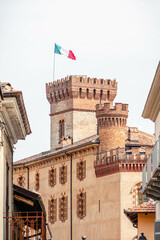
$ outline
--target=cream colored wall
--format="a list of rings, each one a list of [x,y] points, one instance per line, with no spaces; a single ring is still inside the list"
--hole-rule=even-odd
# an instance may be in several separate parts
[[[6,137],[4,133],[2,133],[2,137],[1,139],[3,142],[2,146],[0,143],[0,204],[0,239],[6,239],[6,221],[3,217],[7,216],[6,215],[6,201],[7,203],[6,195],[7,181],[7,177],[6,170],[7,172],[6,166],[6,162],[8,162],[9,169],[8,180],[8,208],[9,206],[8,212],[12,213],[13,208],[12,189],[12,154],[10,146],[8,142],[8,138]]]
[[[73,203],[73,239],[81,239],[82,235],[86,235],[88,239],[94,239],[95,237],[100,240],[105,240],[120,239],[120,229],[119,225],[120,219],[120,188],[119,190],[120,173],[99,178],[96,178],[95,171],[93,163],[94,159],[93,153],[88,153],[84,156],[78,156],[73,158],[72,181],[73,179],[73,195],[72,199]],[[54,224],[50,224],[50,227],[55,240],[70,240],[70,172],[70,159],[68,156],[68,160],[65,162],[67,166],[67,182],[63,186],[59,182],[59,167],[61,166],[61,162],[54,165],[56,169],[57,175],[57,184],[53,187],[48,186],[48,171],[51,167],[52,163],[49,164],[49,166],[45,165],[42,167],[30,169],[30,190],[33,190],[35,187],[35,175],[38,168],[40,175],[40,188],[38,192],[40,192],[44,203],[46,208],[46,212],[48,213],[48,201],[53,194],[57,199],[57,220]],[[87,206],[86,215],[83,219],[79,219],[76,212],[77,206],[77,195],[80,189],[84,189],[86,193]],[[59,221],[59,199],[64,191],[68,197],[68,219],[64,222]],[[86,162],[86,177],[83,181],[77,180],[76,170],[77,162],[83,157]],[[14,175],[14,183],[16,183],[21,170],[19,172],[18,168],[17,171]],[[100,201],[100,212],[99,209],[99,199]]]
[[[73,114],[73,141],[75,142],[83,139],[93,135],[97,134],[97,121],[95,112],[90,112],[74,111]]]
[[[121,205],[120,209],[121,219],[121,240],[125,240],[132,239],[137,235],[137,229],[132,226],[132,224],[128,219],[124,213],[124,209],[132,208],[133,206],[133,201],[135,201],[135,199],[133,197],[133,187],[137,184],[142,181],[142,173],[140,172],[122,172],[120,175],[120,187]]]
[[[138,214],[138,237],[140,237],[142,232],[143,232],[145,237],[149,240],[154,240],[154,226],[155,214],[153,213],[148,213],[147,215],[143,214]]]
[[[73,169],[72,173],[73,187],[73,239],[81,239],[82,235],[86,235],[88,239],[95,239],[95,235],[97,240],[126,240],[131,239],[137,234],[137,230],[132,225],[124,213],[124,208],[133,207],[133,194],[131,191],[134,185],[135,185],[141,181],[141,173],[117,173],[102,177],[96,178],[93,162],[94,162],[94,154],[90,149],[90,152],[86,151],[85,155],[76,154],[73,159]],[[57,173],[57,184],[53,187],[48,186],[48,171],[53,164],[52,160],[48,163],[44,163],[38,166],[33,166],[30,169],[30,190],[35,189],[35,175],[37,170],[40,172],[40,188],[38,192],[40,192],[46,208],[46,212],[48,213],[48,201],[53,194],[57,200],[57,220],[54,224],[50,224],[50,227],[55,240],[70,240],[70,166],[70,158],[67,159],[54,161],[54,163]],[[77,218],[76,212],[77,204],[77,195],[80,189],[84,189],[86,193],[87,205],[86,217],[82,219]],[[64,191],[68,197],[68,219],[62,223],[59,219],[59,199]],[[86,178],[82,181],[78,180],[76,174],[76,164],[82,157],[86,162]],[[63,186],[59,182],[59,168],[63,162],[66,162],[68,174],[67,181]],[[19,170],[16,171],[18,172],[14,174],[14,183],[16,180],[19,175]],[[99,199],[100,201],[100,212],[99,209]]]
[[[159,112],[155,122],[155,140],[157,141],[160,134],[160,112]]]

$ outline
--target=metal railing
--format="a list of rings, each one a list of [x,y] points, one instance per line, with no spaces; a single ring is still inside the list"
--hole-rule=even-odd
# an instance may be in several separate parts
[[[152,152],[149,157],[147,161],[147,163],[144,167],[142,173],[143,191],[147,185],[156,171],[157,169],[160,165],[160,135],[159,138],[156,142],[153,148]]]
[[[149,155],[147,154],[132,154],[132,152],[126,152],[125,148],[117,148],[112,150],[99,153],[96,153],[95,162],[95,166],[103,165],[105,164],[109,164],[120,161],[136,161],[138,162],[140,160],[145,162],[147,159]]]
[[[7,236],[6,235],[6,240],[22,240],[37,239],[46,240],[46,227],[45,218],[43,214],[43,212],[15,212],[11,214],[13,215],[7,213],[4,219],[6,219],[8,227]]]

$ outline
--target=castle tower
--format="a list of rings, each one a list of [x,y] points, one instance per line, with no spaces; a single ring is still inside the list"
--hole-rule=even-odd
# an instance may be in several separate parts
[[[50,132],[51,136],[51,149],[61,147],[65,140],[69,145],[69,141],[75,142],[95,134],[97,134],[96,104],[100,103],[109,102],[111,107],[113,105],[113,101],[117,93],[117,84],[116,80],[108,80],[101,79],[91,78],[84,76],[70,76],[63,79],[46,84],[46,92],[47,98],[50,104],[51,130]]]
[[[109,103],[106,103],[102,104],[97,104],[96,107],[96,115],[98,123],[100,140],[100,147],[99,152],[105,151],[113,149],[120,147],[125,148],[125,130],[128,114],[128,104],[116,103],[114,107]]]

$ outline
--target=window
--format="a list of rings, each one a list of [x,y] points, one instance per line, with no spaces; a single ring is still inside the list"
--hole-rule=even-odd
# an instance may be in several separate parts
[[[64,120],[60,120],[59,123],[59,142],[61,142],[61,141],[64,136]]]
[[[52,199],[48,201],[48,221],[52,223],[56,221],[57,219],[57,199],[53,199],[52,197]]]
[[[138,194],[138,204],[143,204],[141,203],[147,202],[147,198],[145,194],[142,194],[142,189],[143,188],[139,189]]]
[[[77,194],[77,217],[82,218],[80,217],[85,217],[86,215],[86,191],[85,193],[81,192],[80,194]]]
[[[56,183],[56,169],[55,168],[51,168],[53,169],[49,170],[49,174],[48,179],[49,186],[54,186]]]
[[[59,168],[59,181],[62,185],[63,184],[67,182],[67,166],[63,165],[63,166]]]
[[[61,198],[59,198],[59,219],[62,221],[66,220],[68,216],[67,211],[68,211],[67,207],[68,203],[68,196],[64,196]]]
[[[18,184],[20,187],[24,187],[24,177],[23,176],[19,176],[18,179]]]
[[[36,173],[35,180],[35,190],[39,190],[39,173]]]
[[[81,180],[85,178],[86,176],[86,161],[82,160],[79,162],[77,162],[77,178]]]

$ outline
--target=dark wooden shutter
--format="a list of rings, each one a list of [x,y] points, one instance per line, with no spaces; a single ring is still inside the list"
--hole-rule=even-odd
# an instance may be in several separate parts
[[[50,223],[51,219],[50,214],[51,213],[50,208],[51,202],[52,201],[48,200],[48,220]]]
[[[59,198],[59,218],[61,221],[61,198]]]
[[[61,170],[62,168],[60,166],[59,171],[59,183],[63,182],[61,180],[62,175]]]
[[[48,174],[48,185],[51,186],[51,171],[49,169]]]
[[[64,169],[64,183],[67,182],[67,166],[65,166]]]
[[[83,204],[84,202],[83,209],[83,216],[86,216],[86,192],[82,195],[84,196],[84,199]]]
[[[77,217],[79,217],[79,194],[77,194]]]
[[[83,161],[83,168],[82,172],[83,174],[83,178],[87,177],[86,176],[86,161],[87,160]]]
[[[64,204],[65,209],[64,210],[64,219],[67,219],[68,217],[68,196],[66,196],[64,200],[65,201]]]
[[[80,164],[81,163],[77,162],[77,178],[80,179],[79,171],[80,165]]]
[[[57,199],[54,199],[54,214],[53,218],[54,216],[54,221],[58,220],[57,219]]]
[[[56,185],[56,169],[54,169],[54,185]]]

